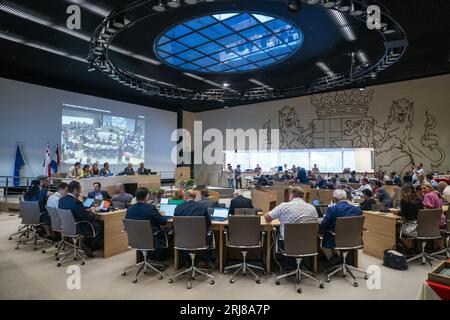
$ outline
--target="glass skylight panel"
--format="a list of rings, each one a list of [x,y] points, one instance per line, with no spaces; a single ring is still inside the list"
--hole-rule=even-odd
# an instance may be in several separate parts
[[[166,63],[180,69],[203,73],[224,73],[243,72],[265,67],[283,60],[287,58],[300,48],[303,42],[303,34],[300,30],[283,19],[264,15],[245,12],[235,13],[231,12],[199,17],[181,23],[169,29],[157,38],[155,49],[157,56]]]
[[[209,40],[201,35],[196,33],[193,33],[178,39],[177,41],[187,46],[194,47],[205,43],[209,41]]]
[[[197,29],[203,28],[216,22],[216,20],[209,16],[204,16],[206,17],[201,17],[184,23],[184,25],[194,30],[199,30]]]
[[[201,30],[199,30],[199,33],[213,40],[224,37],[234,32],[228,28],[224,25],[219,23],[217,23],[213,25]]]
[[[237,16],[227,20],[223,22],[225,24],[231,28],[236,31],[238,31],[249,28],[259,23],[258,22],[258,21],[250,15],[246,13],[244,13]]]

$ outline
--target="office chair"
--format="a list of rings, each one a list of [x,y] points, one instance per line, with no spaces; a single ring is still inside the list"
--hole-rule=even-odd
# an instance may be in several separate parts
[[[435,253],[431,254],[431,256],[436,256],[441,257],[441,255],[443,259],[450,259],[450,219],[448,219],[446,220],[447,224],[447,229],[445,230],[441,230],[441,233],[444,238],[445,236],[446,242],[446,248],[445,248],[442,250]],[[445,258],[443,255],[445,252]]]
[[[261,279],[252,269],[262,270],[265,275],[265,270],[264,268],[247,263],[246,258],[248,251],[245,249],[254,249],[263,247],[263,240],[264,232],[261,232],[261,218],[258,216],[252,215],[254,216],[229,216],[228,221],[229,221],[228,230],[224,231],[226,238],[226,246],[230,248],[235,248],[242,249],[241,254],[242,252],[243,259],[242,263],[226,267],[224,271],[226,273],[231,269],[238,269],[230,276],[230,283],[234,283],[235,281],[234,277],[241,271],[244,276],[246,275],[247,271],[251,274],[257,283],[261,283]]]
[[[237,216],[256,216],[257,212],[257,210],[252,208],[236,208],[234,211],[234,215]]]
[[[281,250],[282,255],[288,257],[292,257],[296,259],[297,266],[296,270],[281,275],[276,278],[276,285],[280,285],[282,279],[295,275],[296,277],[296,289],[298,293],[302,293],[301,283],[302,275],[319,283],[319,288],[324,288],[323,282],[314,276],[301,270],[301,263],[303,258],[316,256],[318,255],[317,248],[317,239],[319,224],[317,223],[300,223],[296,224],[284,224],[284,250]]]
[[[206,221],[204,216],[177,216],[173,218],[174,240],[175,241],[174,248],[178,250],[184,250],[188,251],[191,259],[191,266],[183,270],[176,272],[169,276],[168,283],[173,283],[173,278],[177,277],[184,274],[189,274],[187,285],[188,290],[192,288],[192,279],[195,279],[196,272],[210,278],[210,283],[212,286],[215,282],[215,278],[206,271],[208,270],[197,268],[195,264],[196,251],[212,249],[207,243]],[[213,231],[209,231],[207,236],[212,236],[212,248],[215,248],[215,240]]]
[[[60,267],[65,259],[71,254],[72,254],[74,260],[81,259],[81,265],[85,265],[85,261],[83,256],[84,252],[81,248],[81,240],[85,238],[83,235],[77,232],[77,226],[80,224],[88,224],[92,231],[92,237],[96,236],[95,230],[93,226],[90,222],[86,221],[82,221],[76,222],[71,211],[71,210],[56,209],[61,222],[62,231],[60,235],[64,238],[72,239],[73,248],[65,253],[61,259],[58,259],[57,267]]]
[[[16,236],[20,237],[23,233],[25,228],[26,228],[26,225],[19,225],[18,230],[18,231],[14,233],[9,236],[8,240],[11,240]],[[24,201],[23,198],[23,194],[21,194],[19,198],[19,211],[18,218],[22,218],[22,212],[20,208],[21,203]]]
[[[326,282],[330,282],[331,277],[342,270],[344,278],[348,273],[353,279],[353,286],[358,288],[358,283],[351,270],[364,274],[364,279],[367,280],[369,275],[363,270],[347,264],[346,259],[349,252],[356,249],[362,249],[364,246],[362,239],[362,235],[365,216],[350,216],[348,217],[343,217],[337,218],[335,232],[329,231],[325,231],[332,234],[335,238],[335,249],[341,251],[342,253],[343,262],[337,268],[327,275]]]
[[[163,279],[162,271],[165,269],[164,265],[147,261],[148,251],[155,251],[154,239],[161,231],[165,235],[164,231],[161,230],[154,234],[150,220],[135,220],[127,219],[123,220],[124,228],[128,235],[128,246],[142,253],[143,257],[143,261],[133,266],[125,268],[122,274],[123,277],[130,271],[139,268],[131,282],[136,283],[138,277],[143,269],[145,274],[149,268],[157,273],[157,277],[159,280]],[[168,246],[167,235],[165,243],[163,247],[167,248]]]
[[[42,226],[40,219],[41,213],[39,203],[38,201],[22,201],[20,204],[20,210],[22,217],[22,222],[21,220],[22,227],[19,227],[19,235],[15,249],[18,250],[20,244],[26,245],[28,241],[33,241],[34,245],[33,250],[38,250],[37,241],[40,240],[47,242],[52,242],[49,240],[39,236],[37,232],[38,227]]]
[[[54,244],[54,245],[57,250],[54,255],[55,255],[55,260],[58,260],[58,256],[64,253],[64,252],[66,245],[71,246],[71,243],[67,242],[62,235],[62,228],[61,221],[56,208],[46,206],[47,211],[49,214],[51,218],[51,227],[53,232],[61,234],[61,240]],[[42,252],[42,253],[46,253],[46,252],[45,248]]]
[[[431,260],[441,261],[433,255],[426,252],[425,248],[427,240],[434,240],[441,239],[442,237],[439,227],[439,224],[442,212],[442,209],[420,209],[417,218],[417,236],[410,237],[419,241],[422,249],[420,253],[413,257],[407,260],[408,263],[415,260],[421,259],[423,265],[427,262],[432,266]],[[400,239],[403,235],[403,227],[400,232]]]

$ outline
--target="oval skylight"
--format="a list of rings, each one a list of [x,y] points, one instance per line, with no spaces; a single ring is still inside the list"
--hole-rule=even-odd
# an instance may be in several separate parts
[[[209,15],[195,18],[172,27],[165,31],[156,39],[155,50],[158,57],[164,62],[176,68],[191,72],[214,73],[232,73],[249,71],[279,63],[291,55],[300,48],[303,42],[303,35],[300,29],[280,18],[271,16],[247,12],[234,12]]]

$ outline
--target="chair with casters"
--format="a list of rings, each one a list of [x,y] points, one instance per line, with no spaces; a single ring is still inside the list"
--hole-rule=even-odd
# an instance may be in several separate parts
[[[174,278],[184,274],[188,274],[187,288],[192,289],[192,281],[195,277],[196,273],[203,275],[210,279],[210,284],[215,284],[215,278],[209,274],[208,270],[199,268],[195,266],[195,262],[196,252],[215,248],[215,240],[213,231],[206,232],[206,221],[204,216],[175,216],[173,219],[174,241],[174,248],[178,250],[183,250],[188,251],[191,259],[191,263],[190,267],[176,272],[170,275],[168,282],[172,283]],[[212,236],[212,247],[207,242],[207,236]]]
[[[234,211],[234,215],[237,216],[256,216],[257,212],[256,209],[250,208],[236,208]]]
[[[81,259],[81,265],[85,265],[85,260],[83,255],[85,254],[84,250],[81,247],[81,241],[86,237],[77,232],[77,226],[81,224],[88,224],[92,231],[91,237],[95,237],[97,235],[93,226],[90,222],[86,221],[82,221],[76,222],[71,210],[57,209],[57,212],[61,222],[62,231],[61,234],[62,238],[71,239],[73,248],[67,251],[61,259],[58,259],[57,266],[60,267],[66,258],[72,255],[73,259],[76,260]]]
[[[445,238],[446,246],[443,250],[436,252],[430,255],[433,256],[442,257],[442,259],[450,259],[450,219],[448,219],[446,220],[447,224],[447,229],[445,230],[441,230],[441,235]]]
[[[346,263],[346,259],[350,251],[353,250],[362,249],[364,246],[362,239],[363,228],[365,217],[361,215],[362,216],[357,216],[341,217],[337,218],[335,232],[329,231],[325,231],[332,234],[335,238],[335,250],[342,252],[342,263],[336,267],[337,268],[327,275],[326,282],[330,282],[331,277],[341,271],[342,271],[344,278],[348,274],[353,278],[353,286],[357,288],[358,283],[352,271],[361,272],[364,276],[364,280],[368,279],[367,273],[363,270]]]
[[[33,241],[34,246],[32,250],[38,250],[37,241],[40,240],[47,242],[52,242],[50,240],[39,236],[37,231],[39,227],[43,225],[40,221],[41,212],[40,207],[38,201],[22,201],[20,204],[20,212],[22,216],[21,227],[19,227],[18,237],[16,246],[16,250],[18,250],[20,245],[26,245],[28,241]]]
[[[22,225],[22,224],[18,226],[18,231],[12,234],[8,237],[8,240],[13,240],[13,237],[17,236],[20,237],[26,228],[26,225]],[[18,218],[22,218],[22,212],[20,208],[21,207],[21,203],[24,201],[23,198],[23,193],[19,198],[19,211]]]
[[[265,275],[265,270],[264,268],[247,263],[247,257],[248,249],[259,249],[263,248],[264,232],[261,231],[261,218],[258,216],[228,216],[228,229],[224,231],[226,238],[226,246],[229,248],[241,249],[242,256],[243,258],[242,263],[226,267],[225,268],[225,274],[231,269],[236,269],[230,278],[230,283],[235,283],[235,277],[241,270],[244,277],[248,271],[252,275],[257,284],[261,283],[261,278],[255,273],[253,269],[261,270]]]
[[[439,252],[430,254],[425,251],[426,244],[428,240],[436,240],[442,238],[441,231],[439,228],[439,224],[442,212],[442,209],[420,209],[417,218],[417,235],[411,237],[421,243],[421,252],[415,256],[408,259],[407,262],[415,261],[420,259],[423,266],[427,261],[432,267],[432,260],[437,261],[441,260],[434,256]],[[403,227],[400,233],[400,238],[403,238]]]
[[[302,275],[318,283],[320,288],[324,288],[323,282],[313,275],[305,272],[301,268],[302,259],[308,257],[318,256],[317,247],[317,240],[319,225],[318,223],[298,223],[296,224],[284,224],[284,249],[280,250],[283,256],[295,258],[297,266],[296,270],[281,275],[276,278],[276,284],[280,285],[282,279],[292,276],[296,276],[296,289],[298,293],[302,292],[301,284],[302,280]]]
[[[58,260],[58,256],[64,253],[66,246],[71,246],[72,244],[66,241],[62,235],[62,228],[61,221],[56,208],[46,206],[47,211],[49,214],[51,218],[51,223],[52,231],[55,233],[59,233],[61,236],[61,240],[54,244],[54,245],[57,250],[54,255],[55,255],[55,259]],[[46,253],[46,252],[45,248],[42,252],[42,253]]]
[[[161,232],[165,235],[164,231],[161,230],[153,234],[151,222],[148,220],[136,220],[126,219],[123,220],[124,228],[128,235],[128,246],[142,253],[143,257],[143,261],[133,266],[125,268],[121,275],[125,276],[129,271],[139,268],[132,281],[133,283],[137,282],[139,274],[143,271],[147,273],[149,268],[157,273],[157,277],[159,280],[163,279],[162,271],[164,271],[164,265],[147,261],[148,253],[155,250],[154,238]],[[168,241],[166,236],[164,247],[167,248]]]

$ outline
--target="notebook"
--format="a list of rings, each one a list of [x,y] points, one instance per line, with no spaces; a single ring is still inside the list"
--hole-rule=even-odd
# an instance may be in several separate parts
[[[229,209],[227,208],[214,208],[214,210],[211,218],[215,221],[224,221],[228,219],[228,215]]]
[[[161,204],[159,210],[163,212],[166,217],[172,217],[174,216],[174,212],[177,206],[178,205],[170,204]]]

